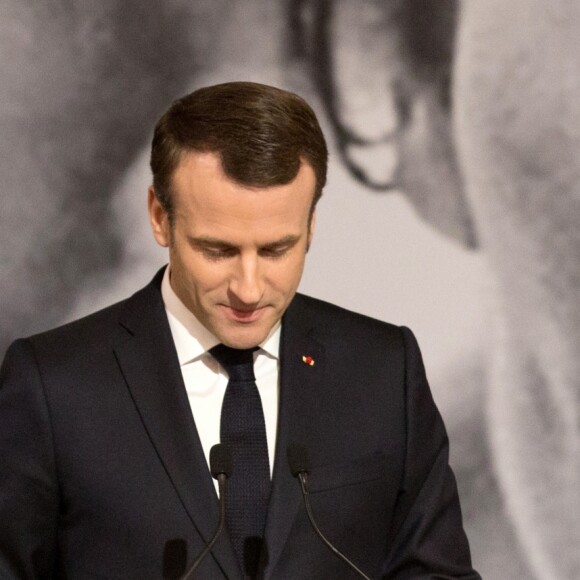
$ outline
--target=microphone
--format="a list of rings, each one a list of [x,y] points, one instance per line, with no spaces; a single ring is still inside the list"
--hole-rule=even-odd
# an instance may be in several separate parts
[[[291,473],[294,477],[298,477],[300,483],[305,506],[309,520],[314,530],[321,540],[340,558],[353,570],[366,580],[372,580],[366,575],[359,568],[337,549],[323,534],[316,523],[310,502],[308,482],[308,476],[310,469],[310,464],[308,450],[303,445],[291,443],[287,449],[287,455]]]
[[[220,506],[220,510],[218,527],[213,537],[201,553],[181,580],[186,580],[190,578],[201,562],[209,552],[222,532],[225,526],[225,492],[227,479],[232,475],[232,458],[230,449],[225,445],[220,443],[213,446],[210,450],[210,471],[212,475],[218,482]]]

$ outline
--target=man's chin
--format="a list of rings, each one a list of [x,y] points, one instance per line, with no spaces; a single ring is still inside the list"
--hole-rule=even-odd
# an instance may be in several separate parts
[[[253,348],[258,347],[262,340],[222,340],[222,343],[232,348],[241,350]]]
[[[217,335],[221,342],[227,346],[238,349],[244,349],[256,347],[264,341],[268,335],[269,329],[259,328],[235,328],[225,329]]]

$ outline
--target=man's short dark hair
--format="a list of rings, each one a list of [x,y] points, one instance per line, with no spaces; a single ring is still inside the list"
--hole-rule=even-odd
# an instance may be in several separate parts
[[[174,102],[157,124],[153,138],[150,164],[153,174],[153,183],[156,196],[172,222],[173,217],[172,194],[172,177],[183,155],[189,152],[210,152],[218,154],[225,174],[239,184],[250,187],[265,187],[287,184],[295,178],[303,161],[307,162],[315,172],[316,184],[311,210],[311,217],[326,182],[328,152],[324,137],[314,112],[302,98],[290,92],[262,84],[246,82],[232,82],[202,88]]]

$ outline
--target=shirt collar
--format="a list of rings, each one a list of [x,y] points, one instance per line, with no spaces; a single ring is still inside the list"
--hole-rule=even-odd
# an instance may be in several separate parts
[[[170,283],[170,266],[165,270],[161,286],[161,292],[178,357],[179,362],[181,366],[196,361],[204,355],[212,348],[220,343],[219,339],[200,322],[195,316],[183,303],[175,293]],[[281,331],[281,324],[279,320],[271,330],[266,338],[259,346],[269,357],[278,359]]]

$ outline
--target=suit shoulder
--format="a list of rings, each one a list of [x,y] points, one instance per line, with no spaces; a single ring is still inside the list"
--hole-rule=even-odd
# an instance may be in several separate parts
[[[74,346],[80,346],[86,349],[95,348],[99,345],[114,343],[117,339],[126,338],[129,327],[125,326],[125,321],[130,321],[130,326],[138,326],[144,318],[145,313],[149,314],[163,308],[160,291],[161,280],[164,268],[158,272],[150,283],[127,298],[93,313],[50,330],[32,336],[28,339],[36,350],[76,350]]]
[[[301,294],[297,294],[294,301],[293,306],[306,317],[319,329],[326,330],[333,335],[342,332],[348,332],[350,336],[360,335],[368,339],[374,336],[388,339],[397,343],[403,344],[403,334],[402,327],[353,311],[326,301]]]
[[[126,306],[129,298],[119,302],[83,317],[46,331],[31,336],[26,339],[32,346],[35,352],[40,353],[73,352],[81,349],[86,350],[113,338],[122,330],[119,324],[119,319]]]

